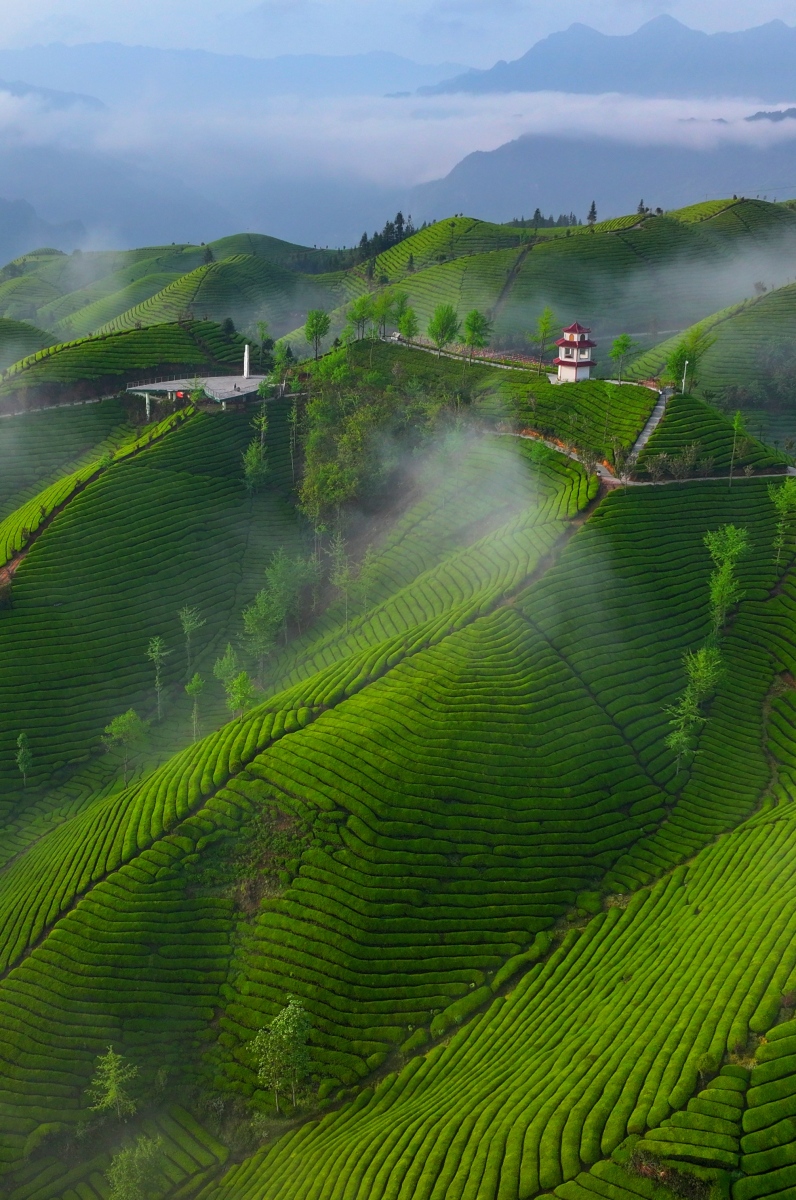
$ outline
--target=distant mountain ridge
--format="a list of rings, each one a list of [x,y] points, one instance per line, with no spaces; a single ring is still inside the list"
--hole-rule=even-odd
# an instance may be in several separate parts
[[[668,15],[652,19],[631,35],[606,35],[580,22],[544,38],[516,61],[500,61],[488,70],[471,70],[439,84],[421,89],[422,94],[529,92],[547,90],[585,94],[616,92],[650,96],[685,97],[752,97],[773,103],[796,99],[796,81],[793,64],[796,59],[796,30],[780,20],[742,31],[709,34],[689,28]]]
[[[463,158],[446,177],[415,187],[405,199],[416,220],[431,220],[446,212],[478,212],[484,219],[501,222],[523,215],[530,216],[538,205],[543,211],[575,211],[584,219],[593,198],[602,217],[618,215],[643,198],[647,204],[668,209],[684,206],[694,197],[743,195],[785,199],[796,194],[796,136],[767,147],[724,141],[712,147],[660,144],[640,145],[603,136],[577,137],[527,134],[490,151],[478,151]]]
[[[73,91],[85,87],[86,80],[91,80],[91,90],[109,105],[144,98],[191,103],[192,87],[200,80],[203,99],[242,100],[298,92],[305,96],[373,94],[410,90],[432,84],[462,70],[461,64],[423,65],[389,52],[333,56],[296,54],[269,59],[192,50],[173,50],[108,42],[71,45],[56,43],[20,49],[0,49],[0,76],[23,78],[29,85]]]

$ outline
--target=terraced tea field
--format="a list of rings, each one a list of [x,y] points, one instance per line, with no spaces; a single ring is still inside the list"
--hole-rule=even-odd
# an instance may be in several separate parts
[[[658,398],[649,386],[552,385],[545,376],[365,339],[314,364],[282,365],[264,404],[265,478],[252,480],[260,409],[159,411],[148,427],[122,389],[132,378],[238,367],[256,317],[296,330],[311,303],[342,311],[344,299],[398,280],[424,321],[440,302],[492,312],[500,337],[528,331],[544,304],[608,328],[655,316],[653,290],[683,322],[704,315],[703,270],[733,266],[736,247],[781,247],[796,218],[787,205],[727,200],[566,230],[532,231],[456,217],[416,232],[368,264],[249,233],[198,246],[24,257],[1,273],[0,303],[49,314],[40,327],[2,322],[29,350],[0,376],[0,403],[29,411],[0,420],[0,1007],[0,1196],[5,1200],[554,1200],[789,1200],[796,1187],[796,806],[796,535],[789,511],[778,536],[775,499],[789,500],[788,456],[732,425],[704,396],[719,345],[741,365],[787,317],[788,287],[717,315],[695,395],[674,396],[630,474],[619,481],[590,473],[599,459],[617,463],[635,443]],[[127,749],[103,743],[110,722],[133,710],[146,724]],[[658,367],[678,339],[635,363],[636,379]],[[180,610],[197,610],[190,665]],[[105,1091],[109,1046],[125,1077]],[[157,691],[151,638],[165,639]],[[671,740],[687,717],[689,745]]]

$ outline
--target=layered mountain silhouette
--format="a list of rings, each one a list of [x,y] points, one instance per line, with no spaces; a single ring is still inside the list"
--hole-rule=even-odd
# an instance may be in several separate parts
[[[470,70],[441,83],[421,89],[424,95],[457,92],[481,93],[549,90],[584,94],[615,92],[652,96],[685,97],[748,96],[774,103],[796,98],[796,81],[793,66],[796,56],[796,30],[777,20],[745,31],[708,34],[690,29],[670,16],[661,15],[629,35],[606,35],[580,22],[540,41],[518,60],[499,62],[487,70]]]

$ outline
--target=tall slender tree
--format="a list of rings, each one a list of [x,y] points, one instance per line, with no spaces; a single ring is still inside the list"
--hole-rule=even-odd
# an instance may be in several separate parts
[[[329,332],[331,324],[331,319],[328,312],[322,309],[313,309],[308,311],[305,323],[305,339],[313,348],[315,360],[319,358],[320,347],[323,340]]]
[[[115,717],[104,730],[103,741],[109,750],[117,746],[121,748],[123,757],[123,770],[124,786],[127,787],[129,764],[130,758],[135,750],[142,744],[146,735],[147,725],[132,708],[128,711]]]
[[[469,359],[472,364],[473,353],[475,349],[482,349],[489,345],[493,327],[492,323],[485,314],[474,308],[465,317],[463,326],[464,330],[464,342],[469,350]]]
[[[166,648],[166,644],[163,638],[158,635],[149,640],[145,656],[153,663],[155,671],[155,687],[157,702],[157,718],[160,722],[162,710],[162,693],[163,685],[162,672],[165,660],[172,652]]]
[[[118,1119],[133,1115],[137,1109],[137,1102],[130,1096],[128,1085],[139,1073],[139,1067],[126,1061],[122,1055],[116,1053],[111,1044],[104,1055],[98,1056],[92,1078],[86,1090],[89,1099],[93,1102],[90,1107],[90,1111],[99,1112],[114,1112]]]
[[[199,701],[204,688],[204,681],[198,671],[185,686],[185,691],[192,701],[192,720],[193,742],[197,741],[199,730]]]
[[[442,350],[457,339],[460,333],[460,323],[456,311],[453,306],[446,302],[437,306],[427,328],[428,335],[439,351],[437,356],[441,356]]]
[[[23,778],[23,789],[27,790],[27,777],[33,765],[33,757],[27,733],[23,731],[18,734],[16,745],[17,745],[16,762],[17,767]]]
[[[206,619],[201,617],[198,608],[186,604],[179,610],[178,615],[185,639],[186,649],[186,660],[187,672],[190,673],[192,662],[192,635],[206,624]]]
[[[618,383],[622,383],[623,364],[626,358],[638,344],[629,334],[623,333],[614,340],[610,352],[611,359],[618,364]]]
[[[272,1021],[270,1027],[261,1029],[254,1039],[253,1048],[258,1068],[258,1077],[261,1083],[273,1092],[277,1113],[280,1113],[279,1102],[280,1094],[290,1089],[294,1108],[297,1102],[299,1086],[310,1072],[311,1062],[308,1043],[311,1032],[311,1025],[309,1017],[300,1001],[295,996],[287,996],[287,1005]]]

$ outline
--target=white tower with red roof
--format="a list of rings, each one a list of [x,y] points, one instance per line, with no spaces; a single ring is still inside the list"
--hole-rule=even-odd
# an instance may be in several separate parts
[[[578,382],[590,379],[592,370],[597,365],[591,356],[591,351],[597,344],[588,338],[591,330],[583,327],[576,323],[563,330],[563,337],[555,342],[559,349],[559,354],[554,360],[557,370],[559,382]]]

